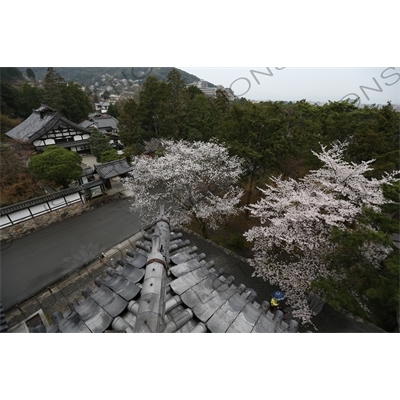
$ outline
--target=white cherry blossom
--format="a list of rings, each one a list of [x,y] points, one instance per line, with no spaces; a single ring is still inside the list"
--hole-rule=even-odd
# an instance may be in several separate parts
[[[368,179],[363,175],[371,169],[372,160],[357,164],[344,161],[343,156],[347,144],[337,143],[328,150],[323,145],[321,153],[312,152],[324,163],[322,168],[311,172],[304,178],[296,182],[292,179],[284,180],[275,177],[271,178],[273,184],[261,190],[263,197],[258,203],[249,206],[252,215],[260,220],[261,226],[254,227],[245,233],[246,240],[254,243],[255,256],[249,263],[256,269],[254,274],[280,287],[286,294],[287,301],[294,310],[293,314],[304,323],[311,323],[313,313],[307,302],[311,282],[320,277],[326,277],[330,274],[323,261],[326,255],[334,250],[334,245],[329,241],[333,227],[343,230],[362,224],[358,221],[364,205],[379,211],[381,205],[386,203],[381,187],[384,182],[390,184],[398,180],[399,171],[388,174],[381,179]],[[366,244],[366,255],[377,267],[390,251],[390,248]],[[333,277],[340,280],[341,276],[337,275]]]
[[[173,225],[188,224],[193,218],[203,226],[205,233],[205,225],[215,229],[223,218],[236,214],[238,210],[238,205],[243,194],[243,190],[236,185],[242,173],[242,160],[234,156],[229,156],[228,150],[222,145],[215,142],[162,141],[163,155],[159,157],[141,156],[134,157],[131,163],[133,170],[129,177],[123,181],[125,187],[133,192],[132,209],[140,212],[145,222],[150,223],[154,218],[154,211],[160,202],[164,202],[167,207],[166,211]]]

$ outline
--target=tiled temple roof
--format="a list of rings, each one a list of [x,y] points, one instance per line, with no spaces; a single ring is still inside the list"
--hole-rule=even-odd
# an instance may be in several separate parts
[[[130,167],[125,158],[117,160],[106,163],[95,165],[94,168],[97,174],[103,179],[107,179],[122,175],[132,170],[132,167]]]
[[[284,314],[279,310],[274,314],[269,311],[270,303],[264,300],[261,304],[256,302],[256,291],[241,284],[235,285],[233,276],[225,276],[224,272],[195,247],[191,246],[189,240],[182,240],[182,233],[175,233],[161,207],[152,235],[144,235],[144,242],[137,242],[133,251],[128,250],[125,258],[119,260],[116,268],[107,268],[107,276],[103,279],[95,279],[97,290],[84,289],[82,293],[85,299],[79,304],[76,300],[69,304],[70,311],[64,315],[58,311],[52,315],[53,325],[46,329],[43,325],[36,327],[34,332],[62,332],[66,333],[81,332],[124,332],[131,333],[140,332],[225,333],[235,332],[250,333],[263,333],[297,332],[298,323],[294,320],[283,321]]]
[[[91,134],[91,131],[81,126],[74,123],[63,117],[55,110],[45,105],[43,105],[32,112],[30,116],[20,124],[6,133],[6,135],[13,139],[32,142],[46,133],[54,127],[61,123],[82,132]]]
[[[102,131],[106,131],[108,129],[116,130],[117,129],[118,121],[117,119],[109,115],[101,115],[97,116],[94,116],[88,120],[83,121],[80,125],[81,126],[85,128],[93,127],[95,126],[98,130]]]

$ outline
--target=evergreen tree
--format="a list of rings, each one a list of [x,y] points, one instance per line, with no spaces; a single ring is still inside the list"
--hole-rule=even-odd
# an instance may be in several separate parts
[[[90,139],[90,143],[91,153],[96,157],[96,161],[99,162],[101,161],[101,156],[104,152],[112,149],[111,144],[110,146],[109,140],[105,135],[96,129],[94,128],[92,131]]]
[[[354,112],[351,119],[347,118],[347,122],[354,127],[349,138],[349,143],[348,156],[352,161],[357,162],[363,159],[375,159],[374,166],[374,170],[369,173],[370,177],[380,178],[386,172],[400,169],[400,114],[393,109],[392,105],[389,103],[381,108],[374,106],[367,106]]]
[[[0,92],[1,106],[0,104],[1,113],[10,117],[15,118],[19,116],[19,111],[18,113],[19,106],[18,101],[19,101],[18,97],[19,97],[18,91],[8,83],[4,83],[2,80],[0,87]]]
[[[86,93],[82,90],[80,86],[72,82],[67,83],[53,68],[48,68],[48,70],[44,80],[44,91],[43,99],[44,103],[57,110],[62,115],[73,122],[79,123],[86,119],[89,113],[93,111],[93,107]]]
[[[112,116],[117,119],[119,116],[119,111],[117,105],[115,104],[110,103],[109,108],[108,106],[107,114],[108,114]]]
[[[45,92],[43,97],[43,101],[49,106],[56,109],[57,111],[61,112],[64,104],[63,99],[63,90],[66,86],[66,81],[51,67],[47,68],[47,73],[44,79],[44,88]]]
[[[63,186],[66,189],[70,183],[79,179],[82,174],[82,169],[80,165],[83,158],[77,153],[58,146],[49,146],[43,153],[32,157],[28,166],[29,170],[34,174],[37,179]]]
[[[161,138],[161,137],[166,138],[170,136],[170,128],[168,124],[165,105],[168,103],[169,97],[168,98],[169,88],[165,82],[161,82],[156,78],[152,76],[149,76],[144,83],[140,94],[137,112],[139,124],[142,133],[141,135],[143,140],[149,140],[154,137]]]
[[[313,282],[312,287],[323,291],[325,297],[329,304],[336,308],[343,308],[360,317],[369,320],[387,330],[393,330],[397,324],[396,316],[400,302],[400,278],[399,249],[392,245],[392,233],[398,233],[398,224],[384,213],[365,208],[361,218],[362,224],[358,224],[345,230],[334,228],[331,240],[334,250],[326,256],[326,263],[330,273],[328,278],[320,278]],[[392,250],[378,265],[371,256],[376,249],[388,247]]]
[[[138,112],[138,105],[134,99],[129,99],[125,104],[119,118],[118,128],[119,130],[119,136],[121,140],[125,147],[133,146],[136,147],[140,145],[144,139],[141,134],[140,123]]]
[[[187,91],[185,82],[177,69],[173,68],[167,75],[168,96],[164,106],[165,108],[165,122],[164,122],[167,134],[166,137],[176,140],[187,139],[187,125],[188,101],[189,97]]]
[[[207,141],[216,136],[214,119],[213,116],[213,108],[210,99],[197,88],[192,86],[187,89],[188,98],[187,96],[187,109],[185,119],[185,128],[187,141]]]
[[[36,82],[36,79],[35,74],[31,68],[27,68],[26,70],[27,76],[31,81]]]
[[[75,123],[79,123],[88,118],[89,113],[93,112],[93,107],[86,93],[82,90],[80,86],[72,82],[70,82],[62,88],[62,104],[61,108],[59,112],[68,119]]]
[[[27,118],[31,115],[32,111],[40,107],[43,102],[44,94],[44,90],[41,88],[33,86],[27,83],[23,83],[25,84],[20,88],[18,101],[19,105],[19,116],[23,118]]]
[[[110,149],[112,150],[107,150],[102,153],[100,159],[100,161],[101,163],[105,163],[117,160],[123,157],[123,156],[121,157],[118,153],[116,149]]]

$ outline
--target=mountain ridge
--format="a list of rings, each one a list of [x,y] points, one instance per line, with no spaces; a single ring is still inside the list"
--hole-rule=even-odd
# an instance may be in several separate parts
[[[124,79],[128,79],[134,81],[144,81],[149,75],[154,76],[162,81],[166,81],[168,73],[175,67],[54,67],[54,70],[62,76],[67,81],[73,81],[85,86],[89,86],[101,81],[103,76],[107,75],[119,80]],[[30,67],[38,80],[43,80],[47,72],[47,67]],[[186,84],[192,83],[201,79],[196,76],[188,73],[182,70],[178,69],[182,76]],[[27,67],[17,67],[21,72],[25,76]]]

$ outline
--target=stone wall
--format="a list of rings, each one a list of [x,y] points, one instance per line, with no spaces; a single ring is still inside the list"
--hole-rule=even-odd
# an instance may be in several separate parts
[[[118,192],[117,194],[111,196],[107,195],[101,197],[87,202],[84,204],[80,202],[64,207],[42,215],[19,223],[9,227],[0,230],[0,241],[5,242],[16,239],[30,233],[47,226],[53,223],[61,221],[84,212],[92,210],[98,207],[121,198]]]
[[[32,232],[36,230],[47,226],[55,222],[58,222],[75,215],[77,215],[83,212],[86,205],[81,202],[79,202],[53,211],[28,220],[19,223],[3,229],[0,232],[0,241],[6,241],[18,238]]]

